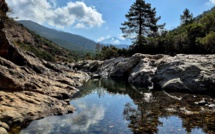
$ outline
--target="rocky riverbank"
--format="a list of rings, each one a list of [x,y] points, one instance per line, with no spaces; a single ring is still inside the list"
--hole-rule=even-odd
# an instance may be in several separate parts
[[[0,134],[4,134],[11,130],[11,127],[25,125],[29,122],[33,120],[41,118],[46,116],[64,114],[73,112],[74,108],[69,104],[70,98],[74,93],[78,91],[75,87],[79,86],[90,78],[88,74],[80,71],[73,70],[72,64],[66,63],[60,63],[56,64],[52,63],[39,59],[32,53],[24,51],[18,48],[8,41],[4,31],[0,30],[0,96]]]
[[[156,90],[160,90],[160,89],[172,91],[178,91],[209,94],[215,96],[215,55],[187,55],[179,54],[173,57],[166,55],[152,55],[140,54],[136,54],[129,58],[123,58],[121,57],[103,61],[83,61],[78,63],[73,67],[89,73],[92,77],[96,76],[97,77],[106,77],[115,78],[119,79],[119,78],[127,80],[131,85],[138,86]]]

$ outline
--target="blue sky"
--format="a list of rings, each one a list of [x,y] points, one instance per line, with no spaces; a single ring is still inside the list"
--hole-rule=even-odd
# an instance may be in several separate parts
[[[95,41],[99,41],[106,38],[111,37],[121,37],[122,34],[120,28],[122,23],[126,20],[125,15],[135,0],[23,0],[19,1],[15,0],[6,0],[9,6],[13,9],[14,13],[10,15],[16,17],[17,17],[21,20],[31,20],[39,23],[45,26],[56,29],[72,33],[81,35]],[[159,24],[166,23],[165,28],[169,30],[177,27],[180,23],[180,16],[183,12],[186,7],[193,13],[194,17],[200,14],[204,11],[211,9],[215,4],[215,0],[151,0],[146,0],[147,3],[151,3],[152,7],[155,7],[157,12],[157,16],[161,16],[161,20],[158,22]]]

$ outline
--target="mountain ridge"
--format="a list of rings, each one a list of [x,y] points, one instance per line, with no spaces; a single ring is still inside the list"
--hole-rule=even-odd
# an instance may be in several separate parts
[[[108,46],[112,45],[116,47],[117,48],[122,49],[123,48],[127,48],[125,49],[130,48],[128,47],[132,44],[131,43],[128,39],[125,39],[123,40],[116,37],[111,37],[107,38],[103,40],[98,42],[99,43],[104,46]]]
[[[19,20],[21,21],[16,21],[20,24],[21,24],[30,30],[41,36],[46,38],[52,41],[60,46],[73,51],[77,51],[83,53],[91,52],[94,53],[95,51],[96,46],[96,42],[80,35],[76,35],[76,34],[69,33],[62,31],[60,31],[53,29],[48,28],[37,23],[29,20]]]

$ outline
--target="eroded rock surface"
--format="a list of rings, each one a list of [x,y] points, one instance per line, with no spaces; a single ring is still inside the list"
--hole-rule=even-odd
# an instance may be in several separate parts
[[[49,63],[45,61],[41,61],[35,57],[30,54],[21,51],[14,47],[16,50],[23,58],[27,64],[20,66],[6,58],[0,57],[0,121],[5,123],[11,126],[20,124],[36,119],[51,115],[63,114],[71,112],[75,109],[70,105],[65,100],[70,98],[74,93],[78,91],[75,87],[86,81],[90,78],[85,72],[75,71],[65,65]],[[3,128],[0,130],[4,131]]]
[[[215,55],[187,55],[179,54],[173,57],[166,55],[152,55],[140,54],[136,54],[129,58],[116,58],[108,60],[102,62],[98,68],[94,73],[104,77],[105,76],[113,78],[120,78],[125,79],[132,85],[144,87],[152,89],[163,89],[173,91],[180,91],[200,93],[204,93],[214,95],[215,91],[214,86],[215,88]],[[85,62],[86,66],[88,64],[86,60]],[[82,68],[86,69],[83,64]]]
[[[67,63],[60,63],[56,64],[52,63],[42,60],[38,59],[33,53],[24,51],[18,48],[8,41],[5,32],[8,32],[5,30],[3,30],[4,26],[4,22],[2,21],[7,11],[3,7],[4,5],[7,6],[4,0],[0,0],[0,64],[0,133],[2,134],[6,133],[11,130],[11,127],[24,125],[30,121],[51,115],[56,115],[74,112],[74,108],[69,104],[68,100],[74,93],[78,91],[75,87],[79,86],[90,78],[88,74],[80,71],[76,71],[71,67],[74,65]]]
[[[86,81],[90,78],[87,74],[79,71],[75,71],[63,65],[49,63],[45,61],[41,61],[35,57],[30,56],[26,53],[22,52],[22,55],[29,64],[23,65],[25,66],[20,66],[7,59],[0,57],[0,117],[0,121],[4,122],[10,126],[17,124],[21,125],[20,124],[25,122],[43,117],[54,114],[63,114],[71,112],[75,109],[70,105],[65,100],[70,98],[74,93],[78,91],[75,87]],[[51,65],[47,68],[47,63]],[[50,67],[52,65],[55,69]]]

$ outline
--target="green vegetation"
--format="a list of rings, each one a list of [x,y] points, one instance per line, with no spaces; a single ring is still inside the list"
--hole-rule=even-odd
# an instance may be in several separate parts
[[[155,8],[151,9],[151,4],[145,3],[145,1],[143,0],[136,0],[136,1],[131,7],[129,10],[128,14],[125,15],[128,20],[129,21],[127,21],[123,23],[122,24],[123,27],[121,29],[124,34],[124,37],[133,39],[134,43],[134,47],[138,47],[135,49],[139,49],[140,46],[144,44],[147,44],[147,40],[146,37],[149,36],[154,36],[158,30],[163,28],[165,24],[161,25],[157,25],[157,21],[160,20],[161,17],[157,17],[156,19],[156,10]]]
[[[102,51],[97,52],[97,54],[95,56],[96,59],[100,59],[103,60],[112,58],[122,56],[127,56],[127,50],[123,48],[124,49],[119,49],[112,45],[108,46],[103,46],[101,50]]]
[[[177,28],[173,30],[169,31],[162,30],[162,29],[158,30],[159,26],[156,26],[156,22],[160,19],[158,18],[153,18],[155,15],[155,9],[149,10],[150,4],[145,4],[144,0],[136,0],[136,2],[132,5],[130,11],[129,9],[129,14],[126,14],[126,18],[128,18],[128,22],[123,23],[122,26],[127,25],[129,26],[127,30],[128,32],[137,33],[133,34],[137,39],[132,46],[128,49],[128,54],[131,55],[138,52],[141,53],[156,54],[160,53],[174,55],[178,53],[193,54],[210,54],[215,52],[215,47],[214,42],[215,38],[215,24],[214,26],[215,18],[215,13],[214,8],[210,11],[204,13],[204,15],[193,18],[193,16],[188,9],[185,9],[183,13],[180,17],[181,21],[181,25]],[[133,12],[136,15],[141,13],[136,12],[139,6],[137,3],[141,4],[143,9],[137,11],[148,11],[146,16],[152,16],[152,19],[146,17],[142,20],[147,20],[147,22],[155,22],[149,24],[141,23],[140,24],[141,20],[137,16],[133,18]],[[150,24],[154,26],[155,30],[150,28]],[[140,35],[141,27],[143,32]],[[137,22],[133,24],[135,19]],[[125,31],[123,28],[122,30],[124,33]],[[137,7],[134,11],[134,7]],[[138,32],[134,30],[140,30]],[[145,26],[149,26],[148,28]]]
[[[145,3],[145,0],[136,0],[130,8],[128,12],[125,16],[127,19],[127,21],[123,23],[121,29],[124,34],[124,37],[129,38],[134,42],[128,49],[119,49],[113,46],[103,46],[85,38],[80,36],[74,35],[67,33],[46,28],[39,25],[33,22],[27,21],[20,21],[20,23],[33,31],[32,33],[36,41],[36,45],[28,42],[23,42],[19,41],[15,43],[26,50],[33,52],[36,56],[49,61],[72,61],[80,59],[102,59],[102,60],[120,56],[130,56],[135,53],[156,54],[165,54],[174,55],[179,53],[190,54],[215,54],[215,7],[208,11],[194,18],[191,12],[187,9],[184,10],[182,14],[178,17],[181,21],[181,25],[176,28],[172,30],[168,31],[164,29],[164,24],[160,25],[157,24],[161,17],[156,17],[156,8],[151,8],[151,4]],[[61,46],[61,47],[54,45],[55,43]],[[68,49],[69,51],[62,49],[64,48]],[[41,37],[41,36],[45,37],[50,40]],[[40,36],[36,35],[35,33],[39,34]]]
[[[52,62],[62,61],[65,62],[72,62],[78,60],[78,57],[82,57],[78,55],[78,54],[65,49],[58,46],[51,41],[44,38],[38,35],[31,31],[29,31],[33,37],[34,38],[34,42],[28,42],[17,40],[19,41],[13,42],[20,47],[25,50],[33,53],[38,57],[45,60]]]
[[[155,8],[152,10],[150,4],[146,4],[143,0],[137,0],[131,7],[127,15],[125,15],[128,21],[123,23],[121,29],[124,34],[124,37],[133,39],[133,45],[131,45],[129,49],[118,49],[113,46],[108,47],[104,47],[99,51],[97,51],[96,58],[99,59],[107,59],[120,56],[130,56],[135,53],[156,54],[165,54],[174,55],[179,53],[190,54],[215,54],[215,7],[194,18],[191,12],[186,8],[183,13],[179,17],[181,20],[181,25],[174,29],[169,31],[162,29],[163,25],[155,25],[160,18],[161,17],[155,18],[156,13]]]
[[[190,24],[193,20],[193,16],[188,9],[185,9],[183,13],[184,14],[180,16],[181,22],[181,23],[185,25]]]
[[[96,44],[97,43],[93,41],[81,36],[69,33],[63,32],[64,31],[59,31],[47,28],[34,22],[30,21],[19,21],[17,22],[23,25],[30,30],[33,31],[37,34],[51,41],[59,46],[71,51],[75,52],[79,54],[79,56],[83,57],[85,54],[90,53],[95,53]]]

